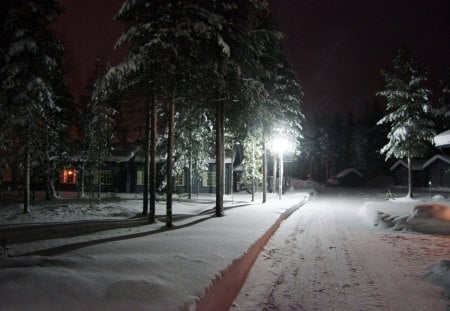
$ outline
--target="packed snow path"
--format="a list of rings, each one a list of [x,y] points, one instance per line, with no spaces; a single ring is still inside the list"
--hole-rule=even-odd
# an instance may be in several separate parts
[[[450,239],[446,237],[384,230],[365,222],[358,212],[363,202],[361,197],[319,195],[300,209],[283,223],[259,256],[231,310],[445,310],[450,307],[442,296],[442,288],[433,285],[422,278],[427,271],[441,260],[450,258]]]

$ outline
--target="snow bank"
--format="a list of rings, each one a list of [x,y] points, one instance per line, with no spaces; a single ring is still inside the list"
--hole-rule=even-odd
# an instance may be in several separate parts
[[[404,197],[381,201],[370,201],[365,203],[362,207],[359,213],[370,223],[392,228],[399,231],[403,230],[414,231],[433,234],[446,234],[450,235],[450,201],[442,196],[412,198]]]

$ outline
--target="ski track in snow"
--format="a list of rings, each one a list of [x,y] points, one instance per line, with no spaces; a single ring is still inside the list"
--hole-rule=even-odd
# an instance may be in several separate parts
[[[440,260],[450,258],[450,237],[398,232],[369,227],[358,219],[357,210],[363,203],[359,200],[346,198],[338,199],[321,196],[309,202],[282,224],[258,258],[231,310],[446,310],[446,301],[441,298],[442,289],[420,278]]]

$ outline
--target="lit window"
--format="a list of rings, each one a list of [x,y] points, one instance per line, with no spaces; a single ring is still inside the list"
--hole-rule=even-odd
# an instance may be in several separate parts
[[[144,185],[144,171],[142,170],[138,170],[137,173],[137,179],[136,181],[138,186]]]
[[[69,168],[67,168],[63,170],[63,174],[61,182],[64,183],[69,184],[73,184],[77,183],[77,170]]]
[[[203,172],[202,185],[204,187],[215,187],[216,185],[216,172],[214,171],[210,171],[206,172]]]
[[[176,178],[176,186],[184,186],[185,176],[184,172],[183,171],[182,173],[177,175]]]
[[[13,173],[12,169],[8,168],[7,168],[0,171],[0,176],[3,182],[12,182],[13,180]]]

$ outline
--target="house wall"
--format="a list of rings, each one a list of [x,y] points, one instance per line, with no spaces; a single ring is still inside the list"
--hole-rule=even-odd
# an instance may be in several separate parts
[[[450,164],[447,163],[441,160],[437,160],[428,166],[427,171],[427,181],[431,181],[433,186],[450,187]]]
[[[341,186],[352,187],[361,186],[363,183],[363,178],[362,178],[358,175],[354,173],[350,173],[342,177],[338,178],[340,187]]]
[[[138,184],[138,171],[143,171],[144,167],[144,163],[131,161],[126,163],[108,162],[102,166],[102,170],[111,170],[112,176],[112,184],[101,184],[101,192],[143,193],[143,184]],[[193,179],[192,189],[192,193],[197,193],[198,190],[201,193],[215,193],[216,189],[215,184],[215,164],[210,164],[208,170],[212,177],[214,177],[214,182],[208,186],[209,185],[204,185],[203,178],[198,182]],[[232,163],[226,163],[225,168],[225,190],[224,188],[225,194],[231,194],[232,167]],[[164,163],[157,163],[157,174],[156,183],[157,191],[161,191],[162,186],[165,176],[163,169]],[[175,185],[175,191],[179,193],[188,193],[188,172],[186,168],[184,176],[184,185]],[[79,184],[65,184],[61,183],[58,189],[65,191],[78,191],[79,187]],[[78,174],[78,183],[81,179],[82,173],[79,169]],[[86,185],[89,183],[86,180]]]
[[[406,167],[402,166],[398,165],[400,166],[397,166],[393,173],[395,181],[395,185],[406,186],[408,185],[408,171]],[[425,183],[426,176],[424,171],[415,170],[414,169],[412,173],[413,181],[413,186],[416,187],[423,187],[427,185],[426,181]]]

